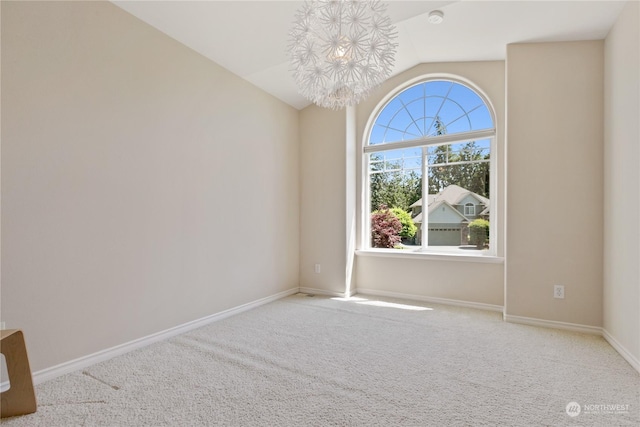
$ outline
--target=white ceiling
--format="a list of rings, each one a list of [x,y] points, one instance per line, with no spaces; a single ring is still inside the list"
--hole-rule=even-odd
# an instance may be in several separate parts
[[[625,1],[483,1],[475,0],[453,1],[419,1],[389,0],[387,10],[398,31],[398,50],[393,75],[424,62],[495,60],[505,59],[506,45],[512,43],[604,39],[623,7]],[[230,1],[145,1],[112,1],[118,6],[229,70],[296,108],[301,109],[311,103],[298,94],[287,63],[288,33],[295,13],[303,1],[240,0]],[[428,12],[439,8],[444,14],[444,22],[438,25],[430,24],[427,19]]]

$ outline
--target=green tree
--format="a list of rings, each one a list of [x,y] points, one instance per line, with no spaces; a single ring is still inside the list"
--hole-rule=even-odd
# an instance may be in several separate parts
[[[441,145],[431,149],[428,156],[430,165],[440,165],[429,167],[429,194],[435,194],[441,191],[449,185],[457,185],[482,196],[489,198],[489,154],[485,154],[483,148],[477,145],[474,140],[466,143],[463,147],[455,152],[452,149],[452,144]],[[435,136],[443,135],[447,133],[446,127],[438,115],[434,121]],[[474,162],[470,163],[455,164],[459,162]]]
[[[455,174],[456,184],[475,193],[489,198],[489,154],[484,154],[483,148],[477,145],[474,140],[465,144],[459,153],[459,161],[464,162],[474,162],[455,166],[457,170]],[[488,160],[483,163],[478,161]]]
[[[456,155],[452,152],[450,144],[436,146],[436,147],[428,149],[428,165],[442,165],[428,168],[429,185],[428,194],[435,194],[452,184],[456,180],[452,174],[452,170],[450,166],[444,166],[457,160]],[[435,129],[435,136],[445,135],[447,132],[446,127],[439,116],[436,116],[433,126]]]
[[[396,207],[391,209],[391,211],[398,219],[402,225],[402,228],[399,234],[400,237],[409,239],[414,237],[416,233],[417,228],[413,221],[410,214],[405,210]]]
[[[370,176],[370,208],[372,212],[381,205],[400,208],[407,211],[411,208],[409,206],[421,198],[422,182],[419,175],[414,171],[404,171],[382,172],[384,169],[383,158],[379,155],[375,154],[371,156],[371,171],[373,172]],[[387,163],[387,169],[399,169],[401,166],[399,162],[393,163]]]
[[[469,224],[470,242],[475,245],[479,248],[483,248],[485,243],[489,237],[489,229],[490,225],[489,221],[482,219],[476,219]]]

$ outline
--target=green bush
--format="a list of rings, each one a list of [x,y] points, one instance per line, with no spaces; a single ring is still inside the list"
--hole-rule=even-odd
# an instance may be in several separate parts
[[[411,238],[415,236],[417,228],[412,219],[410,214],[406,211],[400,208],[391,208],[391,211],[398,219],[402,225],[402,228],[399,235],[403,238]]]
[[[489,229],[490,225],[489,221],[482,219],[476,219],[469,224],[470,236],[470,242],[480,248],[484,247],[484,245],[489,237]]]

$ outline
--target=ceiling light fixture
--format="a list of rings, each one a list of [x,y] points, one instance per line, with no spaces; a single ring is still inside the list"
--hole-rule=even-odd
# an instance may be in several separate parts
[[[428,17],[428,21],[433,24],[439,24],[443,22],[444,18],[444,14],[442,11],[438,10],[434,10],[429,13]]]
[[[357,104],[389,76],[392,70],[397,44],[393,43],[397,35],[386,12],[386,7],[378,0],[307,0],[296,13],[294,25],[290,33],[290,41],[289,52],[293,76],[302,95],[316,104],[325,108],[338,109]]]

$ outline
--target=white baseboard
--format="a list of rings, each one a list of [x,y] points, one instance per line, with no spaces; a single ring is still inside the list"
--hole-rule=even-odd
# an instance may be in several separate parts
[[[571,331],[597,335],[602,335],[602,328],[598,327],[572,323],[557,321],[539,319],[505,314],[503,319],[508,322],[513,323],[535,326],[557,329],[567,330]]]
[[[300,292],[310,294],[344,297],[344,293],[305,287],[291,289],[208,316],[135,340],[48,368],[33,373],[33,384],[39,384],[68,373],[73,372],[151,344],[192,330],[288,296]],[[602,335],[617,352],[640,373],[640,361],[633,355],[608,332],[602,328],[571,323],[545,320],[504,314],[504,320],[508,322]],[[440,298],[358,288],[354,294],[381,296],[459,306],[499,312],[503,311],[503,306]],[[8,380],[0,384],[0,389],[4,390],[9,387]]]
[[[33,373],[33,381],[35,385],[53,379],[62,375],[76,371],[112,358],[169,338],[201,327],[206,325],[249,310],[296,293],[300,290],[296,287],[288,290],[217,313],[162,331],[113,347],[85,356],[48,368]]]
[[[388,297],[427,302],[464,307],[498,312],[503,313],[503,306],[497,305],[458,300],[434,297],[430,297],[408,294],[359,288],[357,288],[355,294],[359,294]]]
[[[303,293],[317,295],[321,295],[337,297],[345,297],[345,293],[343,292],[339,292],[320,289],[305,287],[300,287],[298,292]]]
[[[602,334],[605,340],[626,360],[634,369],[640,373],[640,360],[633,355],[609,333],[606,329],[602,328]]]

